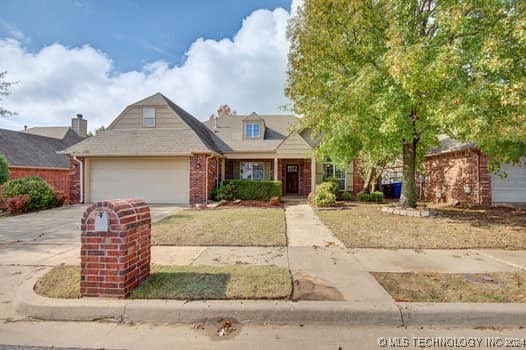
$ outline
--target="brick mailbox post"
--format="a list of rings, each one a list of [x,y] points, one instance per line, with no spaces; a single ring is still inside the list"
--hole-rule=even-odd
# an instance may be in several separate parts
[[[135,199],[127,200],[112,200],[99,202],[90,206],[85,212],[82,220],[81,231],[81,271],[80,290],[81,296],[124,298],[142,281],[150,275],[151,245],[151,223],[150,208],[141,200]]]

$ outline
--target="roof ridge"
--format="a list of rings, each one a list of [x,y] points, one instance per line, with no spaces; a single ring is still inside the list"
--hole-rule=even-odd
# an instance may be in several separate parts
[[[158,92],[158,94],[166,101],[168,105],[183,121],[186,124],[193,130],[203,143],[208,149],[217,153],[221,153],[219,148],[215,141],[214,141],[209,128],[196,118],[188,112],[181,107],[176,104],[163,94]]]

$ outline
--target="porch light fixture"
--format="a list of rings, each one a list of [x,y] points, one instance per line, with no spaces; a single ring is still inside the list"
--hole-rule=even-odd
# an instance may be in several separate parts
[[[471,195],[472,189],[472,188],[470,184],[465,184],[464,186],[464,190],[465,194],[469,195],[470,193]]]
[[[201,164],[199,163],[198,162],[195,166],[196,169],[200,169],[201,168]]]

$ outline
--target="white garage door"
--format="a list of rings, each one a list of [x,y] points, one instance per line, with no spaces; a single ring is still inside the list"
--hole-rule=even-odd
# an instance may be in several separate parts
[[[110,199],[139,198],[149,203],[174,203],[183,204],[189,202],[189,180],[188,159],[92,159],[90,163],[90,202]]]
[[[507,174],[507,178],[502,178],[492,173],[492,201],[495,203],[526,203],[526,167],[522,167],[505,164],[500,168]],[[526,163],[526,158],[521,159],[523,164]]]

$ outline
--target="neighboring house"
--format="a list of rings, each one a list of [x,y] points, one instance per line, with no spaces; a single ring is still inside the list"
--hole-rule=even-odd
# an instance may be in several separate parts
[[[526,204],[526,158],[522,158],[522,167],[504,163],[501,167],[501,171],[507,173],[505,177],[490,172],[488,168],[489,157],[483,153],[473,144],[462,143],[442,134],[440,138],[440,147],[431,149],[425,157],[424,165],[425,173],[423,192],[423,200],[430,201],[451,202],[455,201],[475,205],[495,205],[504,203],[517,204]]]
[[[336,169],[332,163],[316,162],[311,152],[316,143],[311,138],[308,130],[294,131],[298,123],[297,117],[288,115],[220,115],[203,123],[161,94],[158,93],[125,108],[103,133],[89,138],[63,151],[82,163],[78,170],[81,175],[80,181],[82,190],[79,194],[80,201],[93,202],[110,198],[139,197],[150,203],[201,203],[210,199],[213,190],[223,179],[270,180],[281,180],[283,195],[296,195],[305,196],[312,191],[312,184],[321,182],[327,175],[341,178],[341,190],[353,190],[353,176],[352,167],[345,170]]]
[[[83,140],[84,137],[80,136],[75,130],[80,130],[74,127],[80,124],[86,129],[86,121],[82,119],[80,123],[78,117],[72,120],[73,127],[43,127],[27,129],[23,131],[16,131],[0,129],[0,153],[6,157],[9,167],[10,179],[21,178],[31,176],[38,176],[51,185],[58,192],[63,194],[66,203],[76,200],[70,198],[71,180],[71,170],[70,159],[65,155],[56,153]]]

